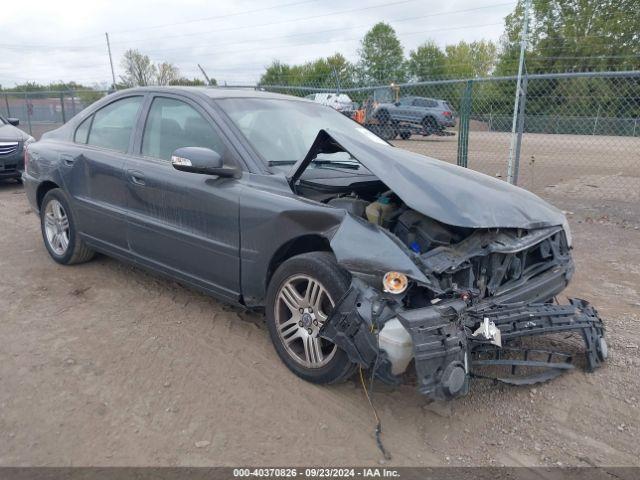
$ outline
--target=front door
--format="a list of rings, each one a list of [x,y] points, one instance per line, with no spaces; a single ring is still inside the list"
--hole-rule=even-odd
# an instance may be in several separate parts
[[[209,148],[221,154],[225,161],[233,162],[229,148],[210,118],[199,106],[179,96],[163,95],[154,98],[149,108],[140,141],[136,148],[140,153],[126,160],[128,235],[130,248],[140,261],[235,301],[239,299],[239,180],[178,171],[172,167],[170,160],[174,149],[188,146]]]

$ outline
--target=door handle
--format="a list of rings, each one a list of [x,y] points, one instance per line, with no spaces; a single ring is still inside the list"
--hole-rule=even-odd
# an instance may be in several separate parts
[[[139,186],[143,186],[146,185],[145,178],[142,172],[135,170],[127,170],[127,174],[130,181],[134,184]]]

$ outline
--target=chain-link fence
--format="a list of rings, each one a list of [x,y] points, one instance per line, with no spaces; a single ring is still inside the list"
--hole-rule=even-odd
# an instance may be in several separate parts
[[[37,139],[44,133],[59,127],[87,106],[107,94],[106,91],[85,90],[87,91],[44,91],[22,92],[0,92],[0,115],[9,118],[17,118],[20,122],[19,127]]]
[[[512,134],[516,77],[495,77],[465,80],[448,80],[392,85],[340,88],[340,85],[260,85],[254,88],[309,98],[340,110],[400,147],[476,170],[506,180],[510,155],[513,159],[511,171],[515,183],[544,197],[566,210],[583,212],[594,217],[609,215],[640,221],[640,72],[609,72],[565,74],[529,75],[524,77],[521,91],[520,114],[516,119],[516,135]],[[58,127],[86,106],[107,93],[97,91],[60,92],[0,93],[0,114],[20,119],[22,128],[37,138],[44,132]]]
[[[399,147],[480,171],[486,174],[507,180],[510,153],[514,139],[512,172],[514,182],[548,199],[565,210],[578,211],[596,218],[607,215],[640,222],[640,72],[607,72],[525,76],[522,83],[519,114],[516,118],[516,135],[512,135],[514,103],[517,81],[516,77],[498,77],[464,80],[447,80],[374,87],[336,89],[308,86],[261,86],[264,90],[308,97],[343,109],[377,133],[381,133]],[[349,112],[348,101],[355,102],[360,113]],[[455,126],[448,122],[447,111],[453,116]]]

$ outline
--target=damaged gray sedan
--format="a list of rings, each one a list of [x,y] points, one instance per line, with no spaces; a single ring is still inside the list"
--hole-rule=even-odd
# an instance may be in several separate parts
[[[413,376],[420,392],[438,400],[466,394],[470,378],[499,370],[492,378],[515,384],[543,382],[573,367],[573,354],[531,347],[529,337],[573,333],[583,338],[586,369],[594,370],[608,356],[603,325],[594,308],[577,298],[562,306],[553,301],[573,277],[570,229],[562,213],[529,192],[485,175],[393,147],[335,110],[297,98],[252,91],[177,87],[132,89],[106,97],[27,148],[23,178],[29,201],[40,216],[44,243],[53,260],[63,265],[89,261],[97,251],[166,275],[226,301],[249,308],[264,309],[271,338],[281,359],[296,375],[318,384],[346,380],[357,368],[368,369],[385,382],[397,384]]]

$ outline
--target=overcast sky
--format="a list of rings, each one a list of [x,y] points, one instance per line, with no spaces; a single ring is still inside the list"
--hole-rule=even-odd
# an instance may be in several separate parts
[[[340,52],[352,61],[356,60],[360,39],[376,22],[385,21],[394,27],[405,49],[405,54],[429,38],[442,46],[462,40],[498,39],[502,33],[504,17],[512,10],[516,0],[437,0],[263,0],[218,1],[196,0],[36,0],[27,2],[4,1],[0,18],[0,84],[7,87],[28,81],[44,82],[73,80],[90,85],[109,85],[111,76],[104,33],[109,32],[117,79],[121,71],[120,60],[125,49],[136,48],[157,62],[166,60],[175,64],[186,77],[201,77],[197,67],[198,62],[220,83],[237,84],[254,83],[273,59],[289,63],[299,63]]]

